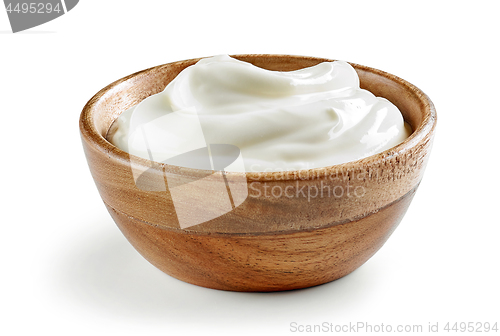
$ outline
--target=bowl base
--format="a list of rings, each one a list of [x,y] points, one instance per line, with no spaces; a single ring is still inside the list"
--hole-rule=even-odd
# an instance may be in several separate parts
[[[403,197],[376,212],[357,220],[305,231],[252,234],[194,233],[179,229],[161,228],[129,216],[108,206],[108,210],[121,231],[141,255],[162,271],[180,280],[200,286],[214,289],[234,291],[253,291],[264,292],[290,290],[320,285],[340,278],[354,271],[368,260],[387,240],[402,219],[412,199],[417,188],[414,188]]]

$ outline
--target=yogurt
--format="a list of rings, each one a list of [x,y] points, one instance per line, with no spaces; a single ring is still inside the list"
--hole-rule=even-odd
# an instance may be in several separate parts
[[[410,128],[406,125],[400,112],[391,102],[359,87],[359,79],[353,67],[344,61],[326,62],[311,67],[289,72],[269,71],[224,55],[204,59],[185,69],[160,93],[149,97],[123,113],[118,119],[116,131],[109,139],[115,146],[131,154],[155,161],[168,163],[172,158],[217,144],[239,149],[240,164],[229,165],[225,170],[255,172],[297,170],[324,167],[356,160],[378,153],[395,146],[405,140],[410,135]],[[202,168],[198,159],[183,160],[181,165],[193,168]]]

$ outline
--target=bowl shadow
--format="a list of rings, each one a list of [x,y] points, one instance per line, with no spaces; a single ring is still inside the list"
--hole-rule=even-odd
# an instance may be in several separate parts
[[[233,292],[204,288],[183,282],[165,274],[147,262],[128,242],[117,229],[111,229],[111,220],[99,226],[109,228],[78,239],[65,253],[58,270],[59,284],[58,291],[78,305],[82,305],[102,315],[124,317],[138,321],[146,320],[150,322],[176,324],[202,324],[206,326],[223,324],[227,326],[233,324],[240,328],[254,326],[256,320],[262,325],[281,324],[286,331],[291,321],[306,320],[315,320],[323,316],[337,319],[343,316],[350,316],[355,309],[370,299],[370,294],[376,286],[376,267],[369,262],[352,273],[338,280],[318,286],[303,289],[279,292],[258,293]]]

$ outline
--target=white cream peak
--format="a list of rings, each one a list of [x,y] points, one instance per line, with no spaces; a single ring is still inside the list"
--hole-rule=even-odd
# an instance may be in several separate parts
[[[118,128],[110,141],[117,147],[139,157],[164,162],[188,152],[218,144],[235,145],[240,151],[240,158],[227,167],[225,171],[283,171],[324,167],[356,160],[378,153],[395,146],[405,140],[409,135],[410,131],[397,107],[384,98],[376,97],[370,92],[359,88],[359,79],[353,67],[344,61],[326,62],[311,67],[289,72],[269,71],[225,55],[221,55],[204,59],[185,69],[160,93],[149,97],[125,112],[118,119]],[[181,164],[193,168],[202,168],[197,159]]]

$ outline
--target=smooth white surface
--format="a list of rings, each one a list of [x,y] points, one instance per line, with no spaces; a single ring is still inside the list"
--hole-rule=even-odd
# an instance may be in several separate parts
[[[131,154],[154,161],[167,163],[167,159],[213,144],[230,144],[240,150],[244,165],[226,167],[226,171],[254,172],[273,171],[286,171],[326,167],[360,159],[382,152],[399,144],[409,136],[411,129],[406,127],[401,113],[396,106],[387,100],[359,87],[359,78],[353,67],[345,61],[324,62],[315,66],[289,72],[269,71],[225,55],[216,55],[201,60],[180,72],[172,82],[161,92],[149,97],[120,115],[117,130],[109,140],[119,148]],[[177,164],[189,168],[206,169],[206,163],[191,159]],[[231,147],[220,154],[231,158]]]
[[[443,327],[446,322],[499,322],[499,238],[497,161],[499,69],[498,24],[495,1],[468,3],[421,1],[417,3],[378,1],[333,2],[313,1],[296,5],[288,1],[255,1],[247,5],[221,1],[181,3],[154,1],[141,2],[82,0],[70,13],[47,24],[19,34],[11,34],[6,13],[0,9],[0,110],[2,114],[2,222],[0,238],[0,295],[2,308],[0,335],[138,335],[293,335],[289,323],[310,324],[323,323],[422,324],[425,331],[429,322]],[[422,183],[405,218],[384,247],[360,269],[343,279],[318,287],[291,292],[262,294],[220,292],[185,284],[161,273],[139,256],[120,233],[103,206],[88,169],[79,139],[78,118],[83,105],[99,90],[116,79],[137,71],[171,61],[225,53],[285,53],[342,59],[388,71],[415,84],[431,97],[438,111],[438,129],[431,159]]]

